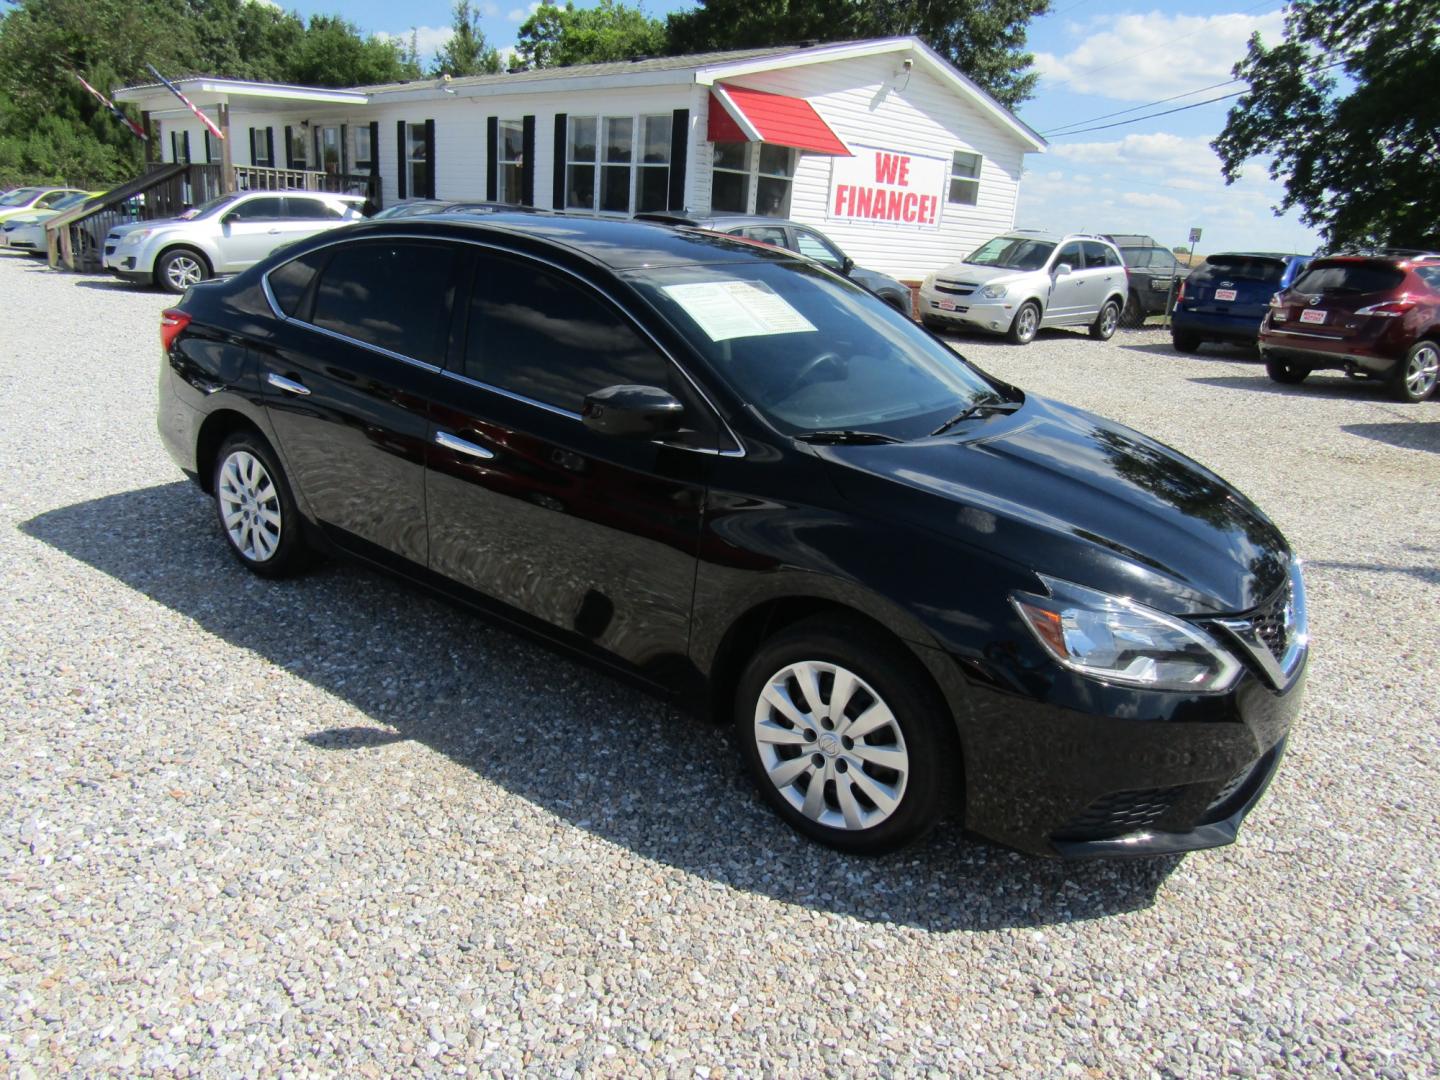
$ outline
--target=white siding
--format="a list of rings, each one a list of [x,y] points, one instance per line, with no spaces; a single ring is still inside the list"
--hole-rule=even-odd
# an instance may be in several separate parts
[[[892,149],[949,160],[956,149],[976,153],[984,158],[976,207],[945,203],[946,190],[937,193],[942,200],[940,229],[932,230],[882,222],[843,222],[826,220],[831,158],[814,154],[801,154],[796,173],[789,217],[820,229],[862,266],[907,279],[917,279],[963,255],[996,234],[1012,228],[1024,152],[1015,139],[953,89],[919,69],[903,74],[899,55],[891,54],[786,69],[729,80],[736,84],[807,99],[845,143]],[[709,171],[707,142],[706,185]]]

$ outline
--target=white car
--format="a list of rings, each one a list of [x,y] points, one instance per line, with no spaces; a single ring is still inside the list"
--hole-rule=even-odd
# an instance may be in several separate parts
[[[14,189],[0,193],[0,221],[25,214],[30,211],[49,210],[54,204],[70,195],[80,193],[78,189],[35,186]]]
[[[73,208],[102,193],[98,192],[75,192],[53,202],[48,209],[35,210],[9,218],[0,223],[0,246],[21,251],[33,255],[42,256],[47,253],[47,241],[45,233],[45,223],[62,212]]]
[[[244,270],[283,245],[360,220],[363,197],[314,192],[264,191],[223,195],[174,219],[132,223],[114,228],[105,236],[103,266],[123,280],[154,285],[178,295],[200,280]]]

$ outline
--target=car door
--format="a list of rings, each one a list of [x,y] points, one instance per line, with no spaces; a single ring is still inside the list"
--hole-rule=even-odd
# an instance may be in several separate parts
[[[1115,293],[1123,297],[1126,291],[1123,265],[1115,254],[1104,243],[1086,240],[1081,243],[1085,269],[1077,275],[1081,280],[1079,309],[1075,313],[1079,320],[1087,323],[1093,320],[1106,300]]]
[[[236,272],[247,268],[266,256],[281,242],[285,211],[283,197],[279,195],[265,195],[241,200],[223,214],[217,244],[221,263],[214,268],[217,272]]]
[[[424,477],[430,402],[447,390],[439,374],[449,345],[458,247],[438,241],[381,239],[352,241],[321,248],[272,271],[266,281],[286,317],[268,345],[259,349],[259,375],[269,416],[294,487],[311,512],[336,542],[383,561],[395,555],[424,567],[428,559]]]
[[[1050,296],[1042,321],[1047,325],[1061,324],[1072,320],[1084,312],[1086,278],[1083,253],[1080,242],[1073,241],[1060,247],[1052,257],[1049,264],[1051,277]],[[1069,268],[1063,274],[1060,269],[1062,265]]]
[[[525,257],[482,249],[477,255],[463,347],[448,373],[449,385],[434,409],[426,488],[432,570],[541,620],[580,643],[601,648],[659,676],[664,664],[680,661],[686,651],[706,476],[715,444],[714,429],[684,378],[642,329],[594,287],[559,268]],[[666,443],[598,435],[579,418],[585,394],[616,384],[659,385],[682,398],[696,429]]]
[[[319,232],[339,227],[347,223],[343,210],[317,197],[289,195],[284,198],[284,217],[280,224],[280,237],[277,246],[314,235]]]

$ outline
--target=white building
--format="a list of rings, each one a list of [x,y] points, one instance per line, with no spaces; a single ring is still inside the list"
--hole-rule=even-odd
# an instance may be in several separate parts
[[[647,210],[728,211],[789,217],[822,229],[862,266],[916,280],[1013,225],[1024,154],[1044,150],[1044,140],[916,38],[896,38],[802,48],[770,48],[332,90],[200,77],[177,80],[182,90],[229,134],[218,141],[161,86],[131,87],[115,97],[139,105],[157,128],[163,161],[211,162],[223,169],[223,186],[370,186],[384,204],[415,197],[499,201],[590,214],[626,216]]]

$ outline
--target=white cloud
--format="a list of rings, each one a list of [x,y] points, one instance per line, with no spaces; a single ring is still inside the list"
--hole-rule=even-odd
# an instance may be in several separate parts
[[[1226,14],[1207,16],[1171,15],[1160,11],[1094,20],[1074,28],[1077,37],[1087,35],[1074,49],[1063,55],[1037,53],[1034,60],[1045,90],[1067,89],[1123,101],[1153,101],[1228,79],[1234,66],[1244,55],[1248,38],[1256,31],[1272,43],[1280,40],[1284,12],[1278,10],[1263,14]]]
[[[516,8],[509,11],[506,16],[509,21],[517,23],[523,22],[531,15],[537,11],[541,5],[540,0],[536,0],[524,8]]]
[[[1122,202],[1129,206],[1144,209],[1162,209],[1179,211],[1184,208],[1184,204],[1175,198],[1156,193],[1138,192],[1126,192],[1121,195]]]
[[[423,65],[445,46],[453,35],[453,27],[447,25],[438,27],[428,26],[419,26],[397,33],[379,32],[374,35],[378,38],[395,41],[403,47],[408,48],[413,34],[418,55]]]
[[[500,16],[500,8],[498,4],[490,2],[486,2],[479,5],[478,9],[481,15],[486,18],[495,18]]]

